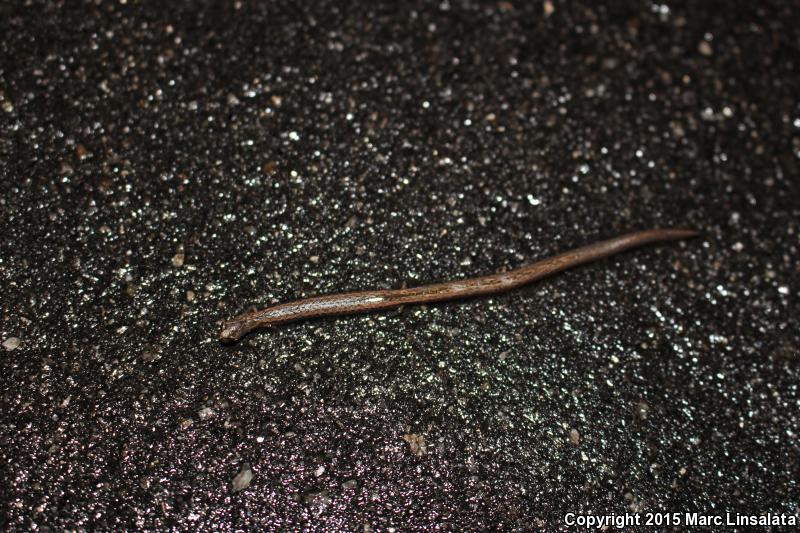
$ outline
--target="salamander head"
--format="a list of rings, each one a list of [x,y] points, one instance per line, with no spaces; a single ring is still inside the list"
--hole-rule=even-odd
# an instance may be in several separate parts
[[[218,338],[221,342],[228,343],[233,343],[239,340],[253,329],[253,322],[239,317],[234,318],[224,322]]]

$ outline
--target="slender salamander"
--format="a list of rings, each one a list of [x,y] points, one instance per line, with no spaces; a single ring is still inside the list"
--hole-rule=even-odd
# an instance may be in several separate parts
[[[699,235],[695,231],[683,229],[655,229],[630,233],[562,253],[507,272],[396,290],[373,290],[318,296],[280,304],[242,314],[224,322],[219,338],[222,342],[234,342],[255,329],[313,317],[362,313],[407,305],[437,302],[496,294],[510,290],[565,270],[648,244],[689,238]]]

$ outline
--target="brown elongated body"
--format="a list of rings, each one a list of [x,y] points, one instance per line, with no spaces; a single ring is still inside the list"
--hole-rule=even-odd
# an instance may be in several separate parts
[[[257,328],[315,317],[361,313],[400,307],[406,305],[439,302],[501,293],[549,276],[567,269],[592,262],[631,249],[654,243],[690,238],[697,235],[696,231],[681,229],[655,229],[644,231],[634,232],[562,253],[507,272],[396,290],[371,290],[319,296],[276,305],[242,314],[225,322],[219,336],[220,341],[233,342]]]

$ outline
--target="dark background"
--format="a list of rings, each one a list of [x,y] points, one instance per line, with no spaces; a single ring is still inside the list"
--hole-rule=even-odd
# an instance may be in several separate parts
[[[0,281],[2,521],[3,527],[225,529],[236,527],[364,531],[559,527],[565,512],[686,511],[798,514],[798,437],[800,433],[798,264],[800,233],[800,10],[796,2],[587,3],[491,2],[392,3],[280,2],[168,3],[15,1],[0,7]],[[631,230],[675,226],[700,229],[701,239],[639,249],[495,298],[287,325],[225,347],[215,340],[220,321],[253,306],[329,292],[410,285],[493,272]],[[231,482],[250,465],[250,486],[234,493]]]

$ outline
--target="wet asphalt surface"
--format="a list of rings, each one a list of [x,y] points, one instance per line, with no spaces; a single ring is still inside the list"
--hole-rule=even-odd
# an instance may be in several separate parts
[[[796,2],[677,3],[454,2],[350,5],[228,2],[209,7],[19,1],[0,6],[0,396],[1,524],[4,529],[272,529],[321,531],[558,530],[566,513],[683,512],[798,513],[800,406],[800,270],[800,7]],[[625,253],[502,296],[285,325],[225,347],[216,340],[220,321],[254,306],[344,290],[391,288],[490,273],[628,231],[655,227],[695,227],[703,237]]]

